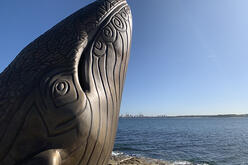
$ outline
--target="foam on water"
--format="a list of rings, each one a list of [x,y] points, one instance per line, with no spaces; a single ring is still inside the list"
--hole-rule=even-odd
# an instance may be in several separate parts
[[[192,163],[187,161],[177,161],[173,162],[173,165],[192,165]]]
[[[171,164],[173,165],[210,165],[206,163],[199,163],[195,164],[191,162],[187,161],[176,161]]]
[[[124,153],[117,151],[113,151],[112,154],[112,156],[117,156],[124,155]]]

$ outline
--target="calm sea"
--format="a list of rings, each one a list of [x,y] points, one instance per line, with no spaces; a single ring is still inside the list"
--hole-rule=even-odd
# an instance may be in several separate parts
[[[219,118],[212,117],[208,118],[129,118],[120,118],[114,151],[126,154],[165,160],[167,161],[184,163],[218,165],[248,165],[248,117]]]

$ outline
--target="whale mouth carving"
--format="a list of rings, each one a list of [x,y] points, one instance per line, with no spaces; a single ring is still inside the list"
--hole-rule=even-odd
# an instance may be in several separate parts
[[[78,66],[78,70],[77,74],[79,82],[79,84],[82,90],[85,92],[89,91],[90,89],[88,77],[89,77],[87,70],[88,70],[86,61],[84,55],[83,57],[83,53],[82,52]]]

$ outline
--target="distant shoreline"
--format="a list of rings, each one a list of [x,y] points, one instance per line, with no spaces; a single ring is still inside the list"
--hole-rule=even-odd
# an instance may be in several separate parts
[[[153,116],[137,115],[121,115],[120,118],[211,118],[209,117],[217,118],[215,117],[222,118],[237,117],[248,117],[248,114],[223,114],[219,115],[186,115],[170,116],[163,115]]]

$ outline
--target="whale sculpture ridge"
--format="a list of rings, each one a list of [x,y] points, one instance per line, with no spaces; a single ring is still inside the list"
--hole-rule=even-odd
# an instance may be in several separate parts
[[[73,14],[65,19],[32,42],[20,52],[14,60],[0,75],[0,165],[72,165],[97,164],[101,165],[106,164],[113,148],[114,140],[117,128],[121,99],[129,58],[132,34],[132,19],[131,12],[126,0],[98,0]]]

